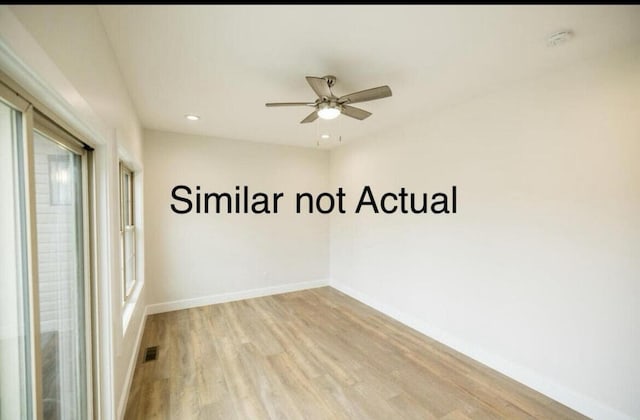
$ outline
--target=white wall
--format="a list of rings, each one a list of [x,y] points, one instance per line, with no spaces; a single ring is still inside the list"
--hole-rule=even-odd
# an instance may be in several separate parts
[[[101,388],[101,413],[106,420],[122,416],[127,390],[131,363],[136,353],[136,341],[142,326],[145,303],[144,289],[137,293],[138,301],[126,331],[123,326],[122,290],[120,272],[118,209],[118,161],[123,158],[137,173],[136,189],[142,191],[142,135],[140,125],[95,6],[0,6],[0,68],[24,88],[82,134],[95,149],[96,181],[97,269],[100,298],[101,347],[112,349],[111,356],[100,359],[104,381]],[[143,205],[140,201],[136,217],[138,222],[139,255],[143,258],[144,228],[141,217]],[[144,283],[144,264],[139,264],[138,280]]]
[[[328,279],[328,253],[329,218],[325,215],[295,214],[295,192],[323,192],[328,186],[328,152],[314,149],[226,140],[145,130],[144,163],[148,182],[145,186],[146,224],[149,234],[146,241],[146,263],[150,302],[161,303],[256,289],[270,288],[295,283]],[[202,192],[235,192],[235,185],[247,185],[251,192],[284,193],[277,214],[176,214],[169,208],[172,203],[183,205],[171,199],[172,188],[183,183],[193,189],[200,184]]]
[[[640,49],[636,47],[560,70],[418,120],[382,134],[335,149],[331,155],[331,186],[344,186],[353,203],[363,185],[370,184],[375,192],[397,191],[402,185],[415,192],[437,192],[458,185],[458,214],[430,215],[331,215],[331,277],[335,285],[476,358],[592,416],[609,419],[627,416],[640,419],[640,217]]]
[[[134,109],[101,21],[96,6],[11,6],[10,10],[37,41],[85,100],[106,126],[118,132],[118,146],[130,153],[134,159],[141,159],[141,129]]]

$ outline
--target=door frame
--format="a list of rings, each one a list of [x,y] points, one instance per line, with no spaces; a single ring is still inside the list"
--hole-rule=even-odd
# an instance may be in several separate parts
[[[96,280],[95,237],[95,157],[92,148],[70,127],[13,81],[0,70],[0,98],[22,113],[22,136],[18,139],[17,152],[23,183],[24,228],[26,233],[27,288],[29,337],[28,353],[31,404],[29,412],[35,420],[43,420],[42,366],[40,340],[40,328],[39,293],[35,187],[34,134],[36,130],[42,132],[50,140],[70,151],[79,155],[81,160],[82,192],[82,238],[84,309],[86,392],[86,409],[88,418],[100,418],[99,396],[100,372],[98,363],[99,351],[99,342],[98,301]]]

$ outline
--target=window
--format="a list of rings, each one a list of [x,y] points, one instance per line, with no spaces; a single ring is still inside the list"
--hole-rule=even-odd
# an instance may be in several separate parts
[[[133,184],[134,174],[122,161],[120,164],[120,222],[122,267],[121,267],[123,283],[123,295],[125,303],[131,293],[135,285],[136,277],[136,248],[135,244],[136,240],[135,236]]]

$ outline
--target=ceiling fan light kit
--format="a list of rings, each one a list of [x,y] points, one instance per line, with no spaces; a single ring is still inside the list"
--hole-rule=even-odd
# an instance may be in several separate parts
[[[291,106],[306,106],[315,107],[314,111],[302,120],[301,123],[309,123],[315,121],[318,117],[327,120],[335,119],[342,114],[358,120],[363,120],[369,117],[371,113],[362,109],[350,105],[350,104],[375,100],[392,96],[391,89],[387,85],[364,90],[339,97],[333,93],[332,88],[336,82],[336,76],[329,75],[322,77],[307,76],[306,80],[318,97],[314,102],[298,102],[266,103],[266,107]]]
[[[336,103],[320,103],[318,109],[317,114],[321,119],[330,120],[337,118],[341,114],[342,110],[340,105]]]

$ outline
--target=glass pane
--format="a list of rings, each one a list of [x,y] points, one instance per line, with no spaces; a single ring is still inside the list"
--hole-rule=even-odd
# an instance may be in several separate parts
[[[124,265],[125,287],[125,292],[127,296],[130,292],[135,280],[135,226],[126,226],[124,233]]]
[[[129,198],[130,194],[130,174],[125,171],[123,178],[123,190],[122,194],[123,216],[124,226],[131,225],[130,204]]]
[[[25,213],[21,198],[21,189],[22,181],[19,176],[18,157],[18,148],[21,143],[21,114],[0,101],[0,261],[0,420],[12,420],[30,417],[29,391],[28,348],[27,287],[25,239],[23,222]]]
[[[81,157],[57,144],[37,131],[34,136],[34,150],[36,197],[36,209],[40,319],[40,340],[42,367],[44,420],[70,420],[86,418],[86,375],[85,314],[82,223],[82,198]]]

